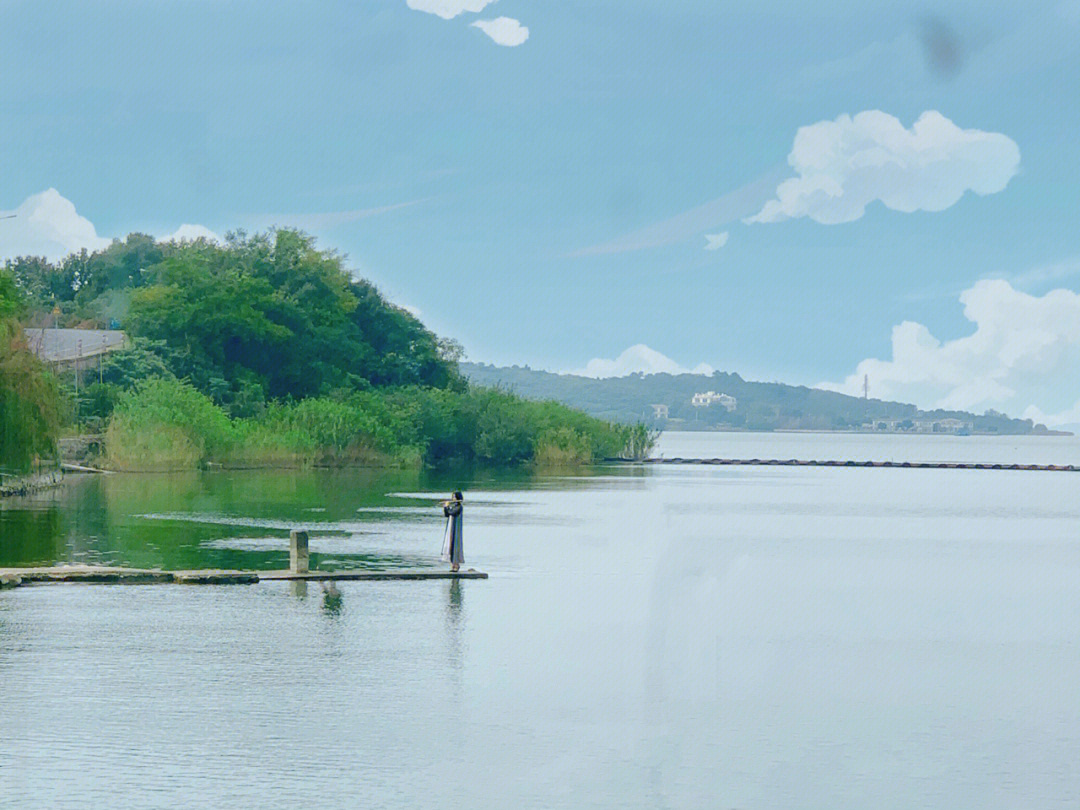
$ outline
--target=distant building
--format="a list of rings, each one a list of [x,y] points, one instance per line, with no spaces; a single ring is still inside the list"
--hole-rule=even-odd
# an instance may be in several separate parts
[[[669,419],[669,407],[665,404],[653,404],[652,406],[654,413],[654,419]]]
[[[88,367],[101,355],[125,348],[128,344],[126,334],[118,330],[57,329],[26,328],[25,333],[29,348],[39,359],[62,370]]]
[[[949,433],[968,432],[973,429],[973,423],[955,418],[945,418],[934,422],[931,428],[932,432]]]
[[[698,393],[694,394],[691,401],[692,406],[697,407],[709,407],[714,404],[718,404],[725,408],[728,412],[733,412],[736,408],[737,402],[736,398],[723,393],[710,392]]]

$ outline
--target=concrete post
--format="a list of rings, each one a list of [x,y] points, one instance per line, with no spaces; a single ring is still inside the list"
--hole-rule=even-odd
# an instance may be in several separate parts
[[[308,533],[305,531],[294,530],[290,532],[290,571],[293,573],[305,573],[309,572],[309,562]]]

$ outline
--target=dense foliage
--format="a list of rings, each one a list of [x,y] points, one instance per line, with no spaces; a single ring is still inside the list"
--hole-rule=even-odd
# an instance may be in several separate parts
[[[54,379],[28,350],[23,332],[17,317],[23,309],[23,298],[10,274],[0,268],[0,470],[19,473],[28,470],[36,460],[54,456],[56,434],[59,423],[59,399]]]
[[[711,375],[679,374],[632,375],[601,379],[539,371],[524,367],[498,368],[494,366],[462,363],[462,371],[474,385],[503,386],[528,399],[553,399],[602,419],[628,423],[642,421],[661,429],[840,430],[875,426],[882,420],[912,420],[954,418],[971,423],[977,432],[1025,435],[1038,428],[1029,420],[1012,419],[993,410],[980,415],[956,411],[920,411],[915,405],[852,396],[803,386],[746,381],[737,374],[717,372]],[[734,412],[720,406],[695,407],[690,403],[695,393],[710,391],[728,394],[738,400]],[[654,419],[653,405],[667,405],[669,419]]]
[[[94,254],[78,253],[56,264],[28,256],[7,263],[9,274],[28,302],[28,320],[38,325],[123,329],[131,339],[126,349],[107,355],[80,386],[69,385],[76,419],[89,430],[106,430],[109,461],[120,469],[186,468],[204,464],[433,463],[454,459],[509,464],[536,461],[547,464],[585,463],[603,457],[645,454],[653,441],[647,429],[609,425],[555,403],[531,403],[495,390],[470,388],[458,371],[459,345],[432,335],[413,315],[387,302],[370,283],[350,277],[337,253],[317,250],[311,237],[289,229],[255,235],[233,234],[222,244],[205,241],[159,243],[139,233]]]
[[[556,403],[532,403],[493,389],[472,389],[462,392],[414,386],[354,392],[341,398],[321,397],[271,405],[257,416],[230,419],[223,409],[186,382],[161,377],[146,379],[120,398],[107,433],[108,464],[117,469],[140,470],[188,469],[211,464],[237,467],[323,465],[370,463],[409,466],[454,461],[512,464],[536,461],[548,465],[589,463],[603,458],[644,455],[654,438],[643,426],[611,425]]]
[[[280,230],[252,236],[235,234],[222,245],[206,241],[156,243],[149,237],[136,233],[100,252],[74,254],[55,266],[41,258],[19,258],[8,266],[41,320],[58,310],[60,325],[124,329],[130,336],[144,338],[143,351],[155,354],[174,377],[186,379],[233,415],[254,415],[269,401],[329,394],[336,391],[411,384],[463,390],[464,385],[444,345],[411,314],[388,303],[369,282],[351,278],[338,254],[316,249],[312,238],[296,231]]]

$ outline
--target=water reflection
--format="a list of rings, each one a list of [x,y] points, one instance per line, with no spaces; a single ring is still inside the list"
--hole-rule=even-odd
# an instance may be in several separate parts
[[[640,469],[623,468],[601,474],[594,470],[549,479],[528,471],[302,470],[91,476],[72,478],[61,487],[28,498],[6,499],[0,506],[0,566],[46,565],[78,562],[176,570],[199,568],[262,570],[285,568],[287,561],[287,530],[304,526],[313,529],[312,566],[374,570],[436,566],[441,529],[434,504],[452,485],[487,494],[474,502],[473,525],[504,521],[508,509],[519,510],[531,521],[543,519],[528,502],[514,497],[550,485],[583,490],[621,478],[640,479]],[[432,506],[402,503],[402,492],[427,500],[429,492]]]
[[[444,616],[445,634],[447,641],[448,669],[455,702],[460,702],[462,694],[462,677],[464,666],[464,656],[463,631],[465,620],[463,588],[461,580],[452,579],[447,582],[446,606]]]
[[[325,615],[332,618],[336,618],[341,615],[343,608],[343,595],[334,581],[326,581],[322,583],[323,598],[322,603],[322,609]]]
[[[65,554],[63,538],[65,534],[65,522],[59,509],[54,508],[36,509],[6,509],[0,509],[0,566],[24,566],[47,565]]]
[[[24,552],[67,555],[78,549],[165,564],[184,559],[284,568],[286,546],[264,528],[139,519],[151,512],[310,522],[315,507],[321,520],[351,527],[347,536],[315,536],[324,567],[357,566],[361,555],[436,562],[442,530],[432,504],[456,483],[473,492],[468,562],[493,574],[489,581],[348,582],[349,611],[314,583],[264,583],[253,588],[25,588],[0,594],[0,724],[0,797],[29,795],[40,808],[210,806],[227,790],[229,807],[255,807],[269,794],[282,806],[300,806],[331,783],[342,806],[508,808],[800,808],[810,805],[845,810],[878,806],[883,795],[900,807],[1074,807],[1080,791],[1080,697],[1075,675],[1080,666],[1080,544],[1076,543],[1080,479],[1076,474],[800,469],[778,471],[656,467],[622,478],[617,469],[603,476],[435,481],[417,473],[369,476],[317,471],[278,475],[134,476],[92,482],[104,499],[74,490],[36,508],[45,545]],[[708,454],[724,455],[727,435]],[[387,516],[395,503],[414,511]]]
[[[291,595],[300,601],[304,601],[307,599],[309,591],[309,583],[305,580],[291,580],[289,584],[289,590]]]

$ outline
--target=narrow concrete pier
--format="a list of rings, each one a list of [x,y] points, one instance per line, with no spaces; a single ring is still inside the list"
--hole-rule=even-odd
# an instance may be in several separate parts
[[[472,569],[455,572],[437,569],[393,570],[380,571],[366,570],[312,571],[277,570],[273,571],[253,571],[204,569],[171,571],[88,565],[25,568],[0,568],[0,589],[29,585],[67,583],[162,584],[212,585],[253,584],[264,581],[355,581],[487,579],[489,574]]]
[[[0,577],[9,576],[21,580],[21,585],[77,582],[84,583],[110,583],[133,584],[166,583],[174,581],[172,573],[156,569],[135,569],[107,566],[77,565],[63,565],[54,567],[10,568],[0,569]]]

